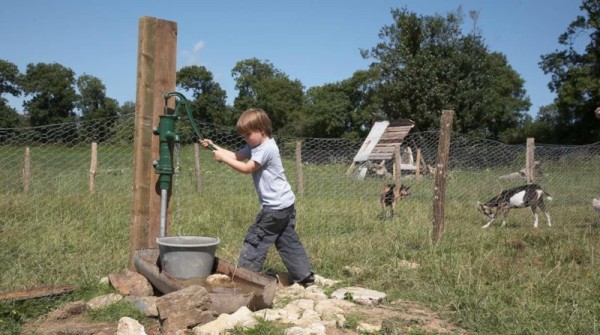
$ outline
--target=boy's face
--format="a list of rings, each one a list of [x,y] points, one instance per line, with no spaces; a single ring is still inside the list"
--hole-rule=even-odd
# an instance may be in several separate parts
[[[252,131],[245,134],[243,134],[244,139],[249,146],[255,147],[263,143],[267,138],[260,132],[256,131]]]

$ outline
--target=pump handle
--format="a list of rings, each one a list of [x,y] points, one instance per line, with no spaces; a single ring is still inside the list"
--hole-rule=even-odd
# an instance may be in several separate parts
[[[170,92],[165,94],[165,116],[167,113],[167,105],[168,99],[174,96],[179,99],[176,103],[175,111],[173,115],[175,117],[177,117],[179,113],[179,109],[181,106],[181,102],[183,102],[186,112],[188,119],[196,136],[198,137],[198,141],[204,140],[199,130],[196,125],[195,120],[193,117],[187,98],[182,94],[178,92]],[[216,146],[209,144],[208,148],[212,151],[217,150]]]

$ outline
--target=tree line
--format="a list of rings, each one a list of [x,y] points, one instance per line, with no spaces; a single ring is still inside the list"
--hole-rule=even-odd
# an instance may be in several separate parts
[[[277,134],[297,137],[361,138],[366,137],[373,122],[381,120],[412,119],[419,131],[439,129],[440,110],[455,110],[454,130],[460,133],[510,143],[523,143],[527,137],[535,137],[537,143],[576,144],[594,143],[600,140],[600,120],[595,120],[594,111],[600,104],[600,37],[599,32],[600,0],[583,0],[580,8],[585,15],[578,16],[557,39],[560,49],[540,57],[539,67],[552,77],[548,87],[557,95],[551,104],[541,107],[535,118],[527,113],[531,105],[521,77],[509,64],[505,55],[489,49],[479,32],[477,11],[470,11],[466,16],[460,7],[444,15],[419,15],[404,8],[390,10],[394,22],[379,29],[379,43],[369,49],[360,49],[360,56],[372,61],[367,70],[357,70],[350,78],[306,89],[299,80],[292,79],[268,60],[252,58],[239,61],[231,71],[238,93],[231,106],[226,103],[227,94],[215,80],[210,70],[203,66],[186,66],[177,71],[177,89],[186,91],[195,120],[225,126],[233,126],[241,112],[250,107],[263,108],[269,113]],[[135,112],[134,101],[120,103],[106,95],[106,87],[99,78],[86,74],[77,77],[71,68],[55,63],[28,64],[24,74],[10,61],[0,59],[0,128],[17,128],[113,117]],[[25,96],[22,115],[7,103],[6,95]],[[581,53],[574,47],[576,38],[589,38],[588,44]],[[472,30],[464,34],[461,27],[467,18],[473,21]]]

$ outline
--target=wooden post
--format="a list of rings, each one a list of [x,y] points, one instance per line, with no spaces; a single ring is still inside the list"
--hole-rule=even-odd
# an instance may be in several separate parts
[[[398,187],[400,186],[401,172],[401,162],[400,145],[395,143],[394,148],[394,157],[393,172],[393,176],[394,182]]]
[[[449,157],[450,140],[451,136],[454,111],[450,110],[443,110],[440,123],[440,134],[437,157],[438,162],[436,168],[434,194],[433,205],[433,220],[432,241],[435,246],[441,239],[444,229],[444,212],[445,190],[445,186],[447,178],[447,168]]]
[[[202,180],[201,182],[200,163],[200,158],[199,149],[200,151],[199,143],[194,143],[194,173],[196,184],[196,192],[200,193],[201,192],[201,188]]]
[[[416,177],[416,180],[420,180],[421,179],[421,175],[420,171],[421,165],[422,156],[421,149],[419,148],[417,148],[416,161],[416,169],[415,173]]]
[[[23,166],[23,187],[24,193],[28,193],[30,187],[31,177],[31,167],[30,152],[30,148],[26,146],[25,150]]]
[[[139,21],[137,68],[136,101],[134,135],[133,198],[132,219],[130,227],[130,243],[129,268],[134,270],[134,251],[147,248],[157,248],[156,240],[160,235],[160,191],[158,183],[158,177],[153,166],[153,160],[158,159],[159,149],[159,136],[154,135],[153,128],[159,125],[160,115],[164,114],[165,103],[164,95],[169,92],[174,91],[176,84],[176,62],[177,26],[175,22],[148,17],[142,17]],[[166,213],[167,220],[165,233],[168,237],[170,222],[170,213]],[[170,98],[170,108],[174,108],[175,100]]]
[[[296,177],[297,189],[296,193],[299,195],[303,195],[304,193],[303,175],[302,164],[302,155],[301,150],[302,144],[300,140],[296,140],[295,151],[295,163]]]
[[[535,163],[534,158],[535,160],[534,153],[535,149],[534,138],[527,138],[526,151],[526,180],[527,184],[530,184],[535,183]]]
[[[89,189],[90,193],[94,193],[95,189],[95,177],[97,165],[97,142],[92,142],[91,147],[91,160],[89,172]]]

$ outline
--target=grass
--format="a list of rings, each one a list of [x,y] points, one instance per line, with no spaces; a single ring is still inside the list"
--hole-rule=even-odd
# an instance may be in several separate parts
[[[480,228],[487,220],[475,210],[476,201],[484,201],[504,188],[512,186],[510,182],[497,182],[496,177],[515,170],[510,168],[481,170],[471,169],[454,170],[446,188],[445,229],[441,242],[436,245],[431,244],[433,179],[403,179],[414,194],[400,203],[392,220],[381,220],[378,198],[383,181],[370,178],[360,181],[345,177],[347,164],[307,165],[303,168],[305,193],[297,198],[298,230],[316,272],[322,276],[342,281],[340,285],[362,286],[386,292],[389,300],[402,299],[422,303],[473,334],[600,334],[600,274],[597,270],[600,245],[600,218],[591,208],[591,197],[599,195],[597,176],[600,161],[554,161],[545,165],[546,177],[539,182],[556,198],[547,204],[554,225],[550,229],[541,215],[539,229],[533,230],[531,213],[526,210],[511,210],[506,228],[496,224],[485,230]],[[28,194],[19,192],[15,172],[0,171],[0,177],[11,186],[0,196],[0,291],[50,284],[78,284],[82,289],[77,294],[18,302],[0,302],[0,333],[17,334],[21,323],[67,301],[102,292],[98,285],[100,278],[127,266],[131,204],[131,160],[123,159],[113,166],[123,172],[97,175],[97,193],[89,194],[87,182],[87,166],[77,163],[89,159],[85,150],[76,150],[77,158],[70,157],[68,162],[49,164],[40,172]],[[243,236],[259,208],[250,179],[210,160],[207,151],[202,153],[202,193],[194,192],[192,153],[184,147],[181,154],[181,173],[176,179],[171,207],[172,220],[171,235],[220,236],[217,256],[235,264]],[[270,250],[265,267],[285,271],[275,251]],[[260,324],[261,334],[280,334],[281,330],[272,325]],[[287,174],[294,188],[296,183],[293,162],[285,161]],[[127,307],[119,306],[105,314],[116,319]],[[350,276],[344,267],[358,267],[364,271]],[[418,269],[405,269],[403,261],[420,264]],[[48,157],[61,157],[61,150],[48,151]]]

